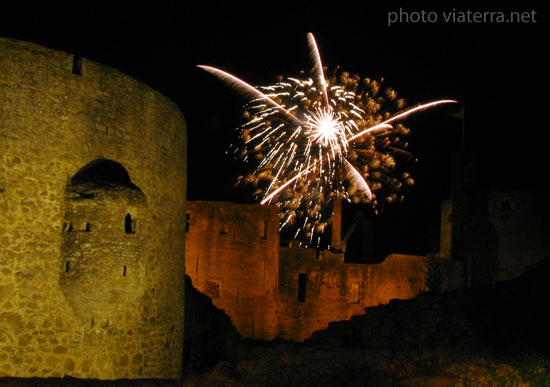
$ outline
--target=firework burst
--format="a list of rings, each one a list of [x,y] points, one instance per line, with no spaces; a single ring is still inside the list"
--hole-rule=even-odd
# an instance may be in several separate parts
[[[256,187],[255,194],[262,204],[275,203],[280,209],[281,228],[292,225],[296,227],[295,239],[300,239],[308,244],[316,244],[332,217],[332,208],[329,204],[336,198],[342,198],[354,203],[370,203],[376,211],[383,202],[390,203],[402,199],[402,187],[414,185],[414,180],[401,167],[404,161],[411,159],[405,139],[410,130],[399,122],[411,114],[441,104],[455,102],[451,100],[441,100],[405,109],[405,101],[391,88],[382,89],[381,82],[336,70],[327,79],[314,37],[310,32],[308,42],[314,66],[310,75],[283,79],[271,86],[254,87],[226,72],[209,66],[199,66],[227,83],[250,99],[245,109],[246,122],[239,130],[242,144],[235,149],[235,154],[243,160],[253,162],[256,168],[247,175],[239,177],[239,181]]]

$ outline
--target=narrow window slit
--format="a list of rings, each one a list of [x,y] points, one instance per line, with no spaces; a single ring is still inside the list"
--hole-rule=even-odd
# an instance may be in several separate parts
[[[307,274],[303,273],[299,273],[298,278],[298,290],[297,301],[300,302],[304,302],[306,301],[307,281]]]
[[[260,238],[263,239],[267,239],[267,231],[268,225],[267,221],[263,220],[260,226]]]
[[[128,234],[135,234],[135,220],[133,220],[131,215],[128,213],[125,218],[125,233]]]

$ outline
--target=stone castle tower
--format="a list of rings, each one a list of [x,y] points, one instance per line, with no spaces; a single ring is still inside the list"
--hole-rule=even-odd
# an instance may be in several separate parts
[[[86,378],[176,378],[180,376],[183,339],[184,255],[186,177],[186,127],[182,114],[170,100],[143,84],[109,67],[29,43],[0,38],[0,376],[43,377],[68,375]]]

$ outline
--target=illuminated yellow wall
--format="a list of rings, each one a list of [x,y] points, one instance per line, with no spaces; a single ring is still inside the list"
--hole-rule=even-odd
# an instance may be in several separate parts
[[[182,114],[170,100],[143,84],[111,68],[86,60],[74,61],[73,56],[29,43],[0,38],[0,376],[43,377],[66,375],[107,379],[120,378],[177,378],[180,374],[183,339],[184,245],[186,181],[186,128]],[[126,171],[137,190],[122,187],[97,191],[92,195],[78,197],[70,180],[84,167],[103,160],[112,160]],[[125,233],[125,216],[131,213],[137,225],[135,233]]]

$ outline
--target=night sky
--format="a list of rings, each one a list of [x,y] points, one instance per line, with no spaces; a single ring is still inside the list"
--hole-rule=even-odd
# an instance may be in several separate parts
[[[407,121],[412,131],[409,141],[418,163],[409,167],[417,183],[407,200],[409,207],[432,209],[427,218],[438,218],[439,199],[450,197],[450,153],[465,149],[478,155],[480,173],[489,184],[516,187],[544,187],[547,176],[545,121],[541,118],[547,108],[542,106],[547,85],[547,59],[543,58],[548,45],[542,34],[546,16],[538,6],[522,2],[511,7],[497,3],[466,5],[462,2],[438,8],[395,2],[332,2],[329,8],[318,2],[291,2],[229,1],[218,4],[214,2],[179,2],[155,1],[144,5],[97,2],[75,2],[57,6],[46,3],[39,7],[3,5],[0,15],[0,35],[33,42],[79,55],[114,67],[146,83],[174,100],[185,116],[188,126],[189,156],[188,165],[189,199],[220,200],[252,202],[247,191],[233,189],[233,183],[244,167],[226,154],[230,143],[237,139],[235,129],[241,122],[242,107],[247,101],[213,76],[197,68],[197,63],[219,67],[255,85],[272,84],[278,75],[293,76],[312,67],[308,52],[306,33],[314,32],[325,66],[332,68],[336,66],[365,77],[381,78],[411,104],[446,98],[457,99],[459,104],[438,107],[418,114]],[[456,11],[507,11],[534,12],[535,23],[445,23],[442,13]],[[405,21],[388,26],[388,12],[399,12],[400,6],[404,12],[434,12],[438,19],[435,23]],[[465,107],[464,133],[461,120],[450,117],[461,106]]]

